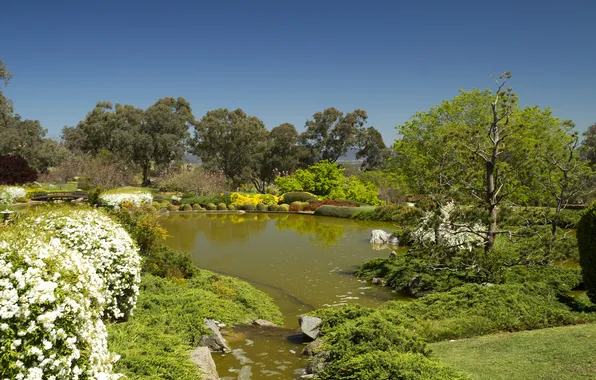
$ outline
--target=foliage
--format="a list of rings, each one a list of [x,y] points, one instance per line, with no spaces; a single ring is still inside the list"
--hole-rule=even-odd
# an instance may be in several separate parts
[[[283,194],[279,201],[280,202],[286,203],[290,204],[296,201],[305,202],[311,202],[316,201],[318,200],[316,196],[310,193],[302,192],[288,192]]]
[[[228,190],[228,184],[224,175],[220,173],[207,171],[201,167],[193,167],[193,168],[182,170],[158,179],[158,184],[160,191],[169,192],[191,192],[200,196],[223,193]]]
[[[300,137],[300,144],[309,148],[311,155],[320,160],[326,160],[332,163],[336,162],[341,156],[346,154],[348,150],[356,145],[359,131],[367,121],[367,115],[365,111],[358,109],[346,114],[332,107],[313,114],[313,119],[306,122],[306,130]]]
[[[244,193],[234,192],[230,194],[229,199],[231,204],[239,205],[248,203],[252,203],[254,205],[261,203],[268,205],[273,204],[277,204],[279,200],[277,196],[269,194],[252,194]]]
[[[209,211],[217,210],[217,206],[215,204],[211,203],[207,203],[205,206],[206,210],[211,210]]]
[[[281,313],[270,298],[246,283],[233,278],[202,270],[197,270],[191,279],[173,281],[149,275],[145,275],[142,281],[137,313],[126,323],[115,324],[108,326],[110,347],[123,355],[115,368],[131,379],[168,379],[193,380],[198,378],[196,365],[188,361],[188,353],[197,343],[200,336],[206,333],[203,322],[203,318],[212,318],[230,325],[241,323],[246,323],[259,318],[281,324]]]
[[[96,273],[91,262],[82,256],[76,247],[69,247],[64,242],[42,233],[35,233],[20,226],[0,230],[0,288],[3,295],[0,305],[0,351],[0,375],[6,379],[85,378],[119,379],[119,375],[112,373],[112,364],[118,358],[107,350],[106,329],[101,317],[104,311],[105,299],[105,279]],[[48,366],[48,358],[53,362]]]
[[[274,212],[279,211],[279,206],[274,204],[268,206],[268,211]]]
[[[358,136],[358,143],[359,149],[356,155],[356,159],[363,159],[361,166],[362,170],[366,171],[378,169],[382,168],[386,165],[390,155],[390,150],[387,148],[379,131],[372,127],[366,128],[362,128]]]
[[[595,124],[590,125],[584,133],[584,138],[581,144],[581,152],[583,157],[588,161],[592,168],[596,168],[596,122]]]
[[[99,200],[101,204],[111,207],[117,207],[126,202],[130,202],[138,207],[144,204],[151,204],[153,201],[153,197],[151,193],[137,188],[123,188],[121,189],[116,189],[105,191],[99,195]]]
[[[288,212],[290,207],[288,204],[284,203],[279,205],[279,211]]]
[[[360,207],[347,207],[326,205],[317,208],[314,213],[315,215],[324,216],[331,216],[341,218],[351,218],[358,213],[362,211]]]
[[[308,203],[303,206],[303,210],[308,211],[314,211],[319,207],[326,205],[336,206],[353,207],[359,207],[360,205],[356,202],[344,200],[327,200],[323,201],[319,201],[313,202]]]
[[[0,156],[0,185],[20,185],[36,181],[38,177],[36,170],[30,167],[27,161],[23,157],[17,156]]]
[[[381,202],[378,197],[379,191],[377,187],[371,182],[363,182],[355,176],[350,176],[348,177],[344,177],[342,184],[337,188],[331,191],[327,198],[332,199],[345,199],[368,205],[379,205]]]
[[[260,211],[268,211],[268,206],[262,203],[260,203],[256,205],[257,210]]]
[[[571,290],[576,289],[582,284],[582,277],[580,268],[568,268],[557,266],[535,265],[520,265],[503,268],[503,283],[516,283],[541,282],[549,285],[563,292],[567,292]]]
[[[227,210],[227,207],[225,203],[219,203],[217,206],[217,210]]]
[[[247,202],[240,206],[242,210],[251,211],[255,211],[256,209],[256,205],[252,203],[248,202]]]
[[[192,206],[189,204],[183,204],[185,205],[181,205],[180,210],[183,211],[192,211]]]
[[[195,126],[194,146],[193,151],[209,169],[221,172],[227,179],[231,181],[234,188],[250,178],[252,170],[261,157],[265,149],[267,132],[262,121],[254,116],[249,116],[240,109],[231,111],[227,109],[216,109],[208,112]]]
[[[593,203],[586,211],[582,217],[578,225],[577,232],[578,244],[580,256],[580,264],[582,268],[583,277],[588,296],[592,302],[596,303],[596,203]]]
[[[301,183],[295,176],[285,175],[277,176],[274,181],[275,185],[279,188],[280,192],[301,192],[304,190]]]
[[[25,188],[16,186],[0,186],[0,204],[11,204],[15,202],[18,198],[22,198],[26,197],[26,192]]]
[[[17,226],[26,230],[41,231],[55,239],[59,239],[62,244],[69,249],[76,250],[91,264],[104,283],[105,287],[102,291],[106,300],[105,313],[107,318],[117,320],[127,319],[131,314],[135,306],[138,293],[138,285],[140,281],[141,261],[137,247],[127,232],[104,213],[96,209],[71,207],[42,207],[29,212],[23,217],[18,220]]]
[[[381,221],[393,222],[401,226],[414,226],[418,224],[424,213],[419,208],[399,205],[385,205],[376,208],[373,210],[366,210],[355,215],[354,218],[358,220]]]
[[[324,160],[310,166],[306,169],[299,169],[290,177],[296,180],[288,180],[287,177],[278,177],[275,182],[282,193],[297,191],[311,192],[316,195],[325,197],[342,184],[343,180],[343,169],[337,164]],[[300,185],[298,189],[295,185],[296,181]]]

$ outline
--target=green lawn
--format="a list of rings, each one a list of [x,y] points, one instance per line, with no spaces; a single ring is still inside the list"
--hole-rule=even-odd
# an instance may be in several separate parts
[[[471,374],[473,379],[500,380],[528,380],[537,379],[544,380],[567,379],[596,379],[596,324],[561,327],[513,333],[505,333],[449,342],[435,343],[431,345],[435,356],[461,370]]]

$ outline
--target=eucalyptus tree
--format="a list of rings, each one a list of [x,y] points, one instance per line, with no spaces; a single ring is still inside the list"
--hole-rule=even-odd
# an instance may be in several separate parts
[[[247,115],[243,110],[237,109],[232,111],[227,109],[217,109],[208,112],[195,126],[195,132],[192,151],[200,157],[206,167],[212,170],[222,172],[235,188],[251,179],[254,170],[268,146],[267,141],[268,133],[262,121],[256,117]]]
[[[382,136],[378,130],[372,126],[367,128],[363,127],[358,135],[358,140],[357,144],[359,148],[356,154],[356,159],[363,159],[361,166],[361,169],[366,171],[369,170],[382,169],[386,164],[390,155],[390,151],[384,143]]]
[[[596,122],[595,124],[590,125],[584,133],[584,138],[581,144],[582,155],[588,160],[592,168],[596,168]]]
[[[332,107],[320,112],[315,113],[312,120],[307,120],[306,125],[306,131],[301,134],[300,143],[310,149],[312,155],[318,160],[327,160],[330,162],[335,162],[349,150],[357,145],[359,132],[366,122],[368,117],[366,111],[358,109],[346,114]]]

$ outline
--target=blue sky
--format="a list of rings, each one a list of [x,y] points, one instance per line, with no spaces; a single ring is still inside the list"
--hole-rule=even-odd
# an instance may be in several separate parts
[[[470,89],[491,87],[489,75],[511,70],[513,77],[511,83],[524,104],[550,106],[560,118],[573,119],[581,131],[596,121],[596,56],[595,1],[421,1],[257,1],[100,1],[6,1],[0,6],[0,57],[15,77],[4,91],[23,117],[40,120],[51,136],[58,136],[63,125],[76,125],[98,101],[107,100],[145,108],[163,96],[181,96],[190,101],[197,119],[215,107],[239,108],[262,119],[268,128],[290,121],[302,132],[306,120],[315,112],[333,106],[345,112],[360,108],[369,112],[369,124],[379,128],[388,144],[396,138],[395,127],[415,113],[456,95],[458,88]]]

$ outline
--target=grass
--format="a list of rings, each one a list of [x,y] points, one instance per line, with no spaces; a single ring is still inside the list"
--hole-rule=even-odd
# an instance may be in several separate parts
[[[517,380],[596,379],[596,324],[591,324],[551,328],[513,333],[503,333],[450,342],[443,342],[430,344],[435,356],[456,368],[471,374],[473,379],[480,380]]]

